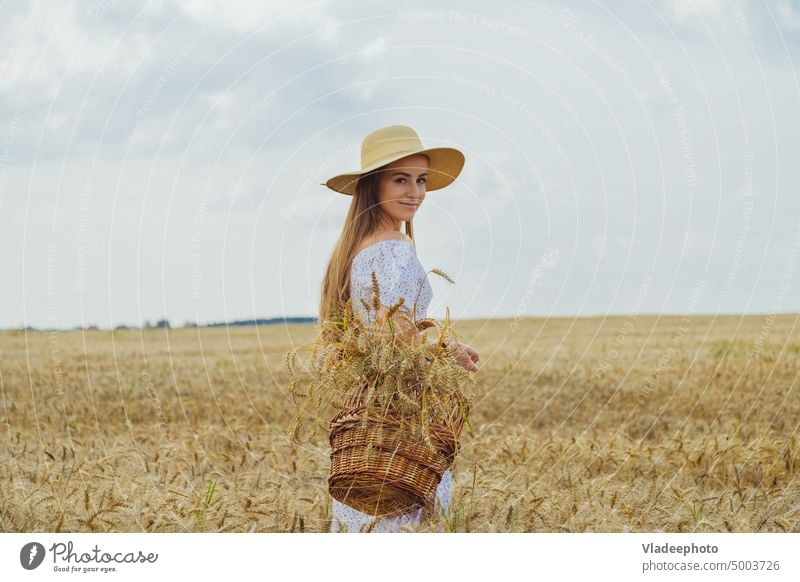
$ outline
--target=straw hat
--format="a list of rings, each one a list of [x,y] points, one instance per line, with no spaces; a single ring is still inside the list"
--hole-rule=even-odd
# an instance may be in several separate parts
[[[343,194],[354,195],[357,179],[363,175],[399,159],[416,154],[423,154],[429,157],[429,166],[426,184],[426,192],[444,188],[454,181],[463,168],[465,157],[460,150],[448,147],[424,148],[417,133],[410,127],[403,125],[392,125],[374,131],[365,137],[361,145],[361,170],[336,175],[321,184]]]

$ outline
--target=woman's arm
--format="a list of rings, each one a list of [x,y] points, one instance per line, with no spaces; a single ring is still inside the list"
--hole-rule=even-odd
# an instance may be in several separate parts
[[[409,321],[411,314],[407,309],[403,308],[397,309],[392,316],[392,320],[394,327],[394,333],[387,321],[387,317],[390,309],[382,304],[376,315],[375,321],[377,326],[382,330],[376,334],[390,337],[393,335],[402,341],[408,343],[419,342],[417,341],[427,342],[427,338],[424,334],[424,330],[420,330]]]
[[[395,330],[393,334],[387,322],[389,308],[382,305],[376,316],[376,323],[382,330],[376,333],[389,337],[393,335],[402,341],[409,343],[418,342],[433,344],[428,339],[423,330],[419,330],[416,326],[412,325],[407,318],[402,316],[401,312],[410,318],[410,313],[404,309],[399,309],[392,315]],[[456,341],[455,345],[447,346],[455,357],[458,364],[470,371],[477,371],[478,353],[468,345]]]

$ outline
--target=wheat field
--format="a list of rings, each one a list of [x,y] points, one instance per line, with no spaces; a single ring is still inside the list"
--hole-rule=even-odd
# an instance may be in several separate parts
[[[800,315],[771,316],[635,316],[457,321],[455,331],[481,354],[471,418],[474,434],[462,433],[462,449],[453,467],[454,489],[449,513],[420,523],[416,531],[501,532],[800,532],[800,389]],[[326,488],[328,457],[326,435],[320,433],[300,445],[289,444],[285,431],[295,410],[287,395],[286,350],[312,340],[316,329],[310,325],[252,327],[0,333],[0,386],[4,435],[0,455],[0,521],[3,531],[110,532],[316,532],[330,529],[330,500]]]

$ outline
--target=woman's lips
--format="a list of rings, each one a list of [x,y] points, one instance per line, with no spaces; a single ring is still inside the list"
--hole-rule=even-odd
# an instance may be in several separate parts
[[[400,202],[400,204],[409,208],[416,208],[419,206],[416,204],[412,204],[408,203]]]

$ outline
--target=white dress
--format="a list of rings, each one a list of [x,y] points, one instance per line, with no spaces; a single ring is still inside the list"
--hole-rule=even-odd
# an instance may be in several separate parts
[[[380,303],[388,307],[395,304],[400,297],[404,297],[404,307],[411,309],[415,301],[417,306],[416,319],[427,317],[427,309],[432,298],[432,290],[424,269],[417,258],[412,239],[401,240],[392,239],[379,241],[364,248],[352,258],[350,294],[354,309],[364,322],[374,323],[375,315],[374,310],[366,311],[360,299],[372,306],[372,284],[371,273],[375,272],[380,288]],[[375,517],[361,512],[332,498],[332,515],[331,532],[345,531],[350,532],[362,531],[374,521]],[[371,531],[376,532],[398,531],[408,524],[417,525],[421,519],[422,507],[412,512],[390,518],[379,518]],[[452,475],[449,467],[444,473],[435,493],[434,512],[449,510],[452,488]]]

